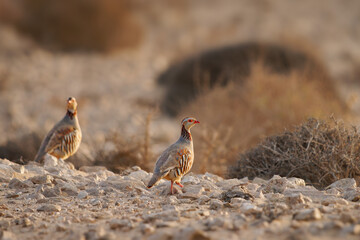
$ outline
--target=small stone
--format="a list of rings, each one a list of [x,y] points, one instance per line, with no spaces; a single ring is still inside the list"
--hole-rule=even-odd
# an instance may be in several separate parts
[[[216,210],[223,207],[223,202],[217,199],[211,199],[210,202],[210,209]]]
[[[85,199],[88,198],[88,193],[85,191],[80,191],[77,196],[77,198],[81,199]]]
[[[59,212],[61,211],[61,207],[59,205],[49,204],[45,204],[41,206],[37,209],[37,211],[50,212]]]
[[[198,185],[200,183],[200,179],[198,177],[194,176],[192,176],[188,174],[189,175],[187,175],[183,178],[181,182],[183,183],[181,184]]]
[[[245,214],[254,214],[259,213],[263,210],[262,209],[248,202],[243,202],[245,203],[242,203],[240,207],[240,211]]]
[[[26,218],[22,219],[22,225],[23,227],[27,227],[32,226],[32,222],[29,218]]]
[[[356,218],[352,215],[348,213],[342,213],[340,217],[340,220],[344,223],[354,223],[356,222]]]
[[[203,195],[198,199],[198,203],[201,205],[203,205],[210,201],[210,197],[206,196],[207,195]]]
[[[22,165],[16,164],[12,164],[14,165],[10,165],[14,171],[18,172],[16,173],[24,174],[25,172],[25,167]]]
[[[312,208],[314,209],[307,209],[301,210],[295,213],[293,216],[294,219],[300,221],[305,221],[318,220],[322,218],[321,212],[316,208]]]
[[[287,180],[286,178],[282,178],[276,175],[274,177],[269,180],[264,189],[264,192],[267,193],[283,193],[285,190],[287,186]]]
[[[331,204],[348,205],[349,203],[345,199],[334,197],[329,197],[321,201],[321,204],[325,206],[329,206]]]
[[[355,235],[360,235],[360,224],[357,224],[353,225],[351,233]]]
[[[293,194],[289,196],[286,197],[286,203],[291,206],[297,205],[300,204],[305,204],[305,200],[303,195],[300,193],[296,193],[298,194]]]
[[[110,228],[114,230],[115,229],[122,229],[124,228],[129,229],[133,228],[132,222],[128,219],[113,219],[108,223],[110,224]]]
[[[178,204],[179,202],[177,198],[178,197],[171,195],[173,196],[169,196],[167,200],[168,203],[174,205],[174,204]]]
[[[245,198],[240,198],[234,197],[236,198],[232,198],[230,203],[233,205],[234,204],[241,204],[247,201],[248,200],[243,199]]]
[[[351,178],[345,178],[337,181],[328,186],[327,189],[336,188],[341,190],[352,189],[356,188],[357,185],[355,179]]]
[[[100,189],[96,187],[94,188],[90,188],[86,190],[87,193],[92,196],[100,196],[104,194],[104,190],[102,189]]]
[[[51,184],[54,179],[51,175],[37,175],[39,176],[35,176],[31,178],[30,177],[30,181],[34,183],[35,184]]]
[[[31,184],[31,182],[22,181],[16,178],[12,178],[14,179],[11,179],[8,185],[9,188],[16,189],[28,188],[33,186],[33,184]]]
[[[345,192],[344,191],[343,198],[349,201],[356,202],[358,202],[360,199],[360,192],[357,187],[357,189],[352,189]]]
[[[218,217],[214,218],[211,217],[207,219],[204,224],[207,228],[207,230],[215,230],[219,228],[224,228],[231,229],[232,227],[232,223],[227,219]]]
[[[202,186],[194,185],[189,185],[191,186],[186,186],[184,189],[184,193],[180,195],[179,194],[179,198],[186,198],[193,199],[197,199],[203,195],[201,194],[205,191],[203,187]]]
[[[76,186],[72,184],[68,183],[63,184],[60,188],[61,192],[66,194],[66,196],[77,196],[78,194],[78,190]]]
[[[332,189],[328,189],[327,188],[326,193],[334,196],[339,196],[340,195],[340,191],[335,188],[330,188]]]
[[[143,216],[145,222],[149,222],[160,219],[166,222],[171,221],[178,221],[180,217],[179,211],[175,210],[166,210],[164,211],[163,211],[147,214]]]
[[[67,230],[66,226],[62,224],[56,224],[56,231],[61,232],[63,232]]]
[[[303,179],[299,178],[291,177],[292,178],[288,178],[287,181],[287,187],[292,188],[302,187],[306,186],[305,181]]]
[[[0,176],[1,176],[6,179],[10,179],[14,177],[15,173],[15,172],[11,166],[3,164],[0,164]]]
[[[127,176],[132,177],[136,179],[140,180],[145,183],[148,178],[149,175],[150,174],[145,171],[140,169],[140,170],[132,172]]]
[[[103,203],[102,202],[100,199],[96,198],[97,199],[92,199],[88,202],[93,206],[99,206]]]
[[[58,188],[52,188],[47,186],[43,188],[41,192],[42,192],[42,193],[46,198],[55,197],[59,196],[61,194],[61,190]]]
[[[222,193],[221,198],[223,201],[227,202],[231,202],[231,199],[234,198],[242,198],[246,200],[251,200],[255,198],[249,193],[245,190],[243,189],[239,190],[241,189],[237,190],[229,190],[225,192]]]
[[[145,224],[144,223],[140,224],[140,230],[142,233],[143,234],[149,234],[155,232],[155,228],[149,224]]]
[[[57,158],[52,156],[48,154],[46,154],[44,158],[44,166],[45,170],[47,168],[55,167],[58,166],[58,160]]]
[[[224,190],[229,190],[235,186],[240,185],[245,183],[246,182],[239,180],[241,179],[225,179],[227,180],[223,180],[216,183],[216,187],[217,186]]]
[[[217,182],[225,180],[221,177],[211,173],[206,172],[202,177],[204,178],[202,179],[209,180],[216,183]]]
[[[351,224],[353,225],[348,226],[350,225],[345,225],[342,230],[343,233],[349,233],[355,235],[360,235],[360,224]]]

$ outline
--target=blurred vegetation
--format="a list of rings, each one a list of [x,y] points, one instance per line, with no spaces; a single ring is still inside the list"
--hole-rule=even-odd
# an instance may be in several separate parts
[[[333,93],[333,83],[330,79],[320,81],[318,73],[314,75],[307,72],[292,71],[286,75],[272,72],[271,73],[261,61],[252,65],[249,76],[240,84],[235,80],[225,87],[218,86],[194,99],[183,108],[180,115],[195,115],[203,124],[194,134],[194,143],[196,154],[196,160],[194,166],[194,171],[209,171],[222,175],[226,172],[227,166],[233,162],[237,154],[253,146],[266,136],[280,132],[287,128],[291,129],[294,125],[299,124],[309,117],[327,117],[332,114],[338,116],[345,117],[350,114],[346,105]]]
[[[313,55],[306,51],[298,50],[304,48],[298,44],[293,48],[282,45],[253,42],[249,42],[241,44],[210,50],[173,65],[158,77],[158,83],[164,86],[166,90],[166,94],[162,102],[162,107],[165,112],[173,116],[179,113],[181,109],[197,95],[217,86],[225,86],[230,82],[242,83],[248,78],[251,73],[252,64],[261,61],[265,69],[270,73],[275,73],[284,75],[288,75],[294,72],[298,72],[303,75],[303,81],[315,81],[321,83],[319,86],[325,85],[323,89],[329,97],[337,97],[333,86],[330,82],[329,76],[325,68]]]
[[[44,46],[52,49],[69,50],[80,50],[103,51],[107,52],[121,48],[138,46],[142,37],[142,30],[140,25],[136,20],[135,8],[130,0],[35,0],[0,0],[0,5],[3,9],[0,13],[0,19],[15,26],[19,31],[29,36]]]
[[[279,135],[275,135],[267,138],[254,148],[240,155],[236,163],[228,168],[229,172],[229,177],[233,178],[254,177],[270,178],[274,175],[279,175],[285,177],[296,177],[304,179],[309,184],[311,184],[319,188],[323,188],[340,179],[345,178],[355,178],[358,184],[360,183],[360,137],[359,133],[355,127],[347,126],[343,123],[339,122],[334,119],[330,121],[323,121],[315,119],[309,119],[308,121],[298,126],[292,131],[286,131]]]

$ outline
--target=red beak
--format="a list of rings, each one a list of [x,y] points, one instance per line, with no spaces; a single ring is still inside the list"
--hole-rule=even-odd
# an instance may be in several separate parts
[[[201,123],[197,120],[196,119],[194,123]]]

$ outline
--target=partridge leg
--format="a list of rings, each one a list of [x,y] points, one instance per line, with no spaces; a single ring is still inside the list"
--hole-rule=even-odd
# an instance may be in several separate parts
[[[176,184],[182,188],[185,187],[179,182],[175,182]]]
[[[171,181],[171,195],[173,195],[173,181]]]

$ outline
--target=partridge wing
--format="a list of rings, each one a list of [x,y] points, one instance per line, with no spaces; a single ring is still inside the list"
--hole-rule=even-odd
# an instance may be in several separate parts
[[[77,132],[78,130],[71,126],[64,126],[54,131],[50,138],[50,139],[45,149],[45,152],[50,152],[56,149],[58,149],[64,152],[72,152],[73,150],[74,145],[77,140]]]
[[[184,148],[180,148],[182,149],[173,149],[166,160],[163,160],[163,164],[160,166],[159,167],[160,173],[164,173],[169,171],[172,169],[177,168],[181,168],[187,164],[185,163],[189,160],[187,159],[191,159],[191,153],[188,149]]]

